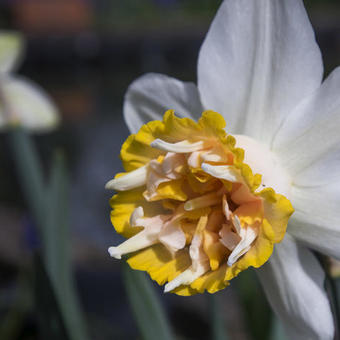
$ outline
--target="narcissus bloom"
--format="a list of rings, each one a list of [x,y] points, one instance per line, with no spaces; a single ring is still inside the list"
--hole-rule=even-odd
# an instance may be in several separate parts
[[[234,276],[250,266],[258,267],[264,264],[272,253],[274,243],[280,242],[284,236],[288,220],[293,211],[291,204],[284,196],[275,193],[272,188],[264,188],[259,174],[254,174],[247,164],[243,162],[244,150],[235,147],[235,138],[225,133],[225,122],[222,116],[214,112],[204,112],[198,123],[188,118],[177,118],[171,110],[164,115],[163,121],[153,121],[143,126],[138,133],[130,136],[122,147],[121,156],[127,173],[118,174],[114,180],[108,182],[107,187],[120,191],[111,201],[113,209],[111,219],[117,231],[130,238],[118,246],[109,248],[111,256],[118,258],[126,254],[135,253],[127,260],[133,269],[146,270],[160,285],[166,282],[165,291],[173,291],[181,295],[189,295],[206,290],[212,293],[225,287]]]
[[[56,127],[59,122],[59,113],[55,105],[46,92],[36,84],[30,80],[14,74],[24,56],[24,40],[20,33],[12,31],[6,31],[0,30],[0,130],[5,129],[12,124],[19,124],[31,131],[38,132],[48,131]]]
[[[165,290],[185,295],[206,290],[213,292],[224,287],[230,279],[249,266],[260,267],[256,271],[272,306],[284,323],[290,339],[333,339],[334,328],[331,310],[324,287],[324,272],[310,248],[340,259],[340,95],[340,69],[336,69],[324,82],[322,58],[302,1],[298,0],[225,0],[218,11],[200,51],[198,63],[198,86],[158,74],[148,74],[135,81],[128,89],[124,107],[125,120],[133,135],[124,143],[121,154],[126,173],[118,176],[106,186],[119,192],[112,200],[112,221],[117,231],[125,235],[129,239],[109,251],[116,258],[129,253],[128,263],[134,268],[147,271],[161,284],[166,283]],[[226,134],[221,115],[207,110],[219,112],[227,122]],[[173,109],[182,120],[169,111],[162,117],[167,109]]]

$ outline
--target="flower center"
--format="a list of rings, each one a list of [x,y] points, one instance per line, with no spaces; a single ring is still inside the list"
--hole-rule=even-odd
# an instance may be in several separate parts
[[[188,266],[175,275],[169,273],[166,278],[165,292],[181,290],[185,286],[194,287],[199,280],[218,272],[224,286],[234,276],[251,265],[257,267],[263,264],[271,254],[274,243],[281,240],[285,232],[288,218],[292,212],[290,202],[282,196],[275,193],[271,186],[283,193],[289,193],[289,179],[273,154],[260,144],[245,136],[237,136],[237,143],[246,148],[245,160],[264,175],[254,174],[248,165],[243,162],[244,150],[235,147],[235,139],[224,132],[224,119],[216,113],[210,112],[204,113],[198,123],[185,119],[179,119],[169,112],[165,116],[163,122],[152,122],[143,127],[137,135],[132,135],[123,146],[121,156],[134,164],[138,161],[140,166],[134,166],[134,170],[119,176],[107,183],[106,187],[122,192],[112,198],[112,221],[118,231],[132,235],[129,239],[117,246],[109,248],[110,256],[120,259],[122,255],[133,253],[161,245],[175,261],[184,254],[188,259]],[[153,275],[152,269],[145,267],[145,259],[134,263],[134,268],[148,270]],[[131,193],[131,199],[122,198],[124,192]],[[137,154],[132,157],[132,150],[136,150]],[[122,210],[126,212],[122,221]],[[123,225],[122,229],[116,225]]]

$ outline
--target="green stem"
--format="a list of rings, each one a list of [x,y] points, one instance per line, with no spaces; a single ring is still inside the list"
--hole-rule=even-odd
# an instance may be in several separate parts
[[[150,279],[146,277],[145,273],[133,270],[124,262],[122,265],[123,273],[122,271],[125,288],[130,305],[142,338],[145,340],[171,340],[175,339],[171,328],[162,306],[155,292]]]
[[[18,274],[16,292],[14,301],[11,307],[8,312],[5,316],[1,323],[0,330],[0,339],[5,340],[15,339],[19,336],[26,314],[31,307],[30,284],[28,274],[25,269],[21,269]]]
[[[217,295],[219,294],[217,293],[209,295],[208,294],[210,321],[212,335],[211,339],[216,340],[225,340],[229,339],[224,323],[223,315],[221,309],[221,296]]]
[[[42,254],[43,260],[35,263],[35,266],[45,266],[41,269],[36,268],[39,275],[36,284],[38,293],[42,291],[40,279],[44,277],[44,271],[49,275],[45,281],[46,285],[51,285],[50,290],[46,286],[45,296],[39,300],[42,319],[45,315],[50,305],[58,305],[58,308],[53,308],[50,316],[59,321],[58,314],[60,309],[62,325],[54,331],[66,329],[67,336],[60,337],[57,339],[85,340],[89,338],[77,295],[73,276],[69,251],[69,230],[67,210],[68,206],[68,182],[67,173],[63,156],[58,153],[55,157],[49,185],[45,185],[44,176],[39,158],[31,138],[20,126],[12,126],[9,132],[8,137],[22,191],[34,221],[38,228],[40,238],[42,245]],[[50,329],[51,336],[54,336],[53,329]],[[48,303],[48,296],[52,302]]]
[[[19,125],[15,127],[12,127],[8,134],[9,145],[13,155],[16,169],[25,200],[26,201],[40,232],[43,230],[43,226],[46,215],[45,211],[45,206],[46,202],[44,196],[43,172],[40,164],[38,155],[31,139],[27,134]]]

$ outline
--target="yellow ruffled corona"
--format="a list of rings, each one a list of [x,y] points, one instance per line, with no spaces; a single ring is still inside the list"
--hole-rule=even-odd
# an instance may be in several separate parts
[[[129,255],[127,262],[134,269],[147,271],[151,277],[161,285],[165,284],[165,292],[173,292],[180,295],[190,295],[206,291],[213,293],[227,286],[231,279],[250,266],[259,267],[265,263],[272,254],[274,244],[281,241],[284,237],[289,217],[293,212],[292,206],[285,196],[278,194],[271,188],[260,189],[261,175],[253,173],[249,166],[243,162],[245,150],[235,147],[235,138],[225,132],[225,122],[222,116],[212,111],[205,111],[197,123],[190,119],[176,117],[173,111],[167,111],[162,121],[153,121],[141,127],[138,133],[130,136],[122,146],[121,157],[126,173],[119,174],[105,186],[118,192],[111,200],[111,221],[117,232],[129,239],[117,246],[109,248],[110,256],[120,259],[124,255]]]

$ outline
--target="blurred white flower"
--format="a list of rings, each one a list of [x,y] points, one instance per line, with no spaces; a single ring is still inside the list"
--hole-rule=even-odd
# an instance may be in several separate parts
[[[23,37],[19,33],[12,31],[0,31],[0,72],[1,74],[5,73],[9,73],[15,71],[20,63],[23,56],[24,48],[24,41]]]
[[[273,254],[265,265],[256,271],[272,306],[284,323],[290,339],[334,339],[334,326],[330,306],[324,287],[324,271],[309,247],[340,260],[340,71],[338,67],[322,84],[323,74],[322,57],[302,0],[225,0],[218,11],[200,51],[198,62],[198,85],[181,81],[159,74],[148,74],[134,81],[127,91],[124,108],[125,120],[132,133],[136,133],[141,126],[150,120],[160,120],[163,113],[168,109],[174,109],[179,116],[197,119],[203,110],[211,109],[222,114],[227,122],[227,131],[236,135],[237,142],[246,152],[246,161],[254,171],[263,174],[263,183],[286,195],[296,210],[290,220],[286,236],[282,242],[276,246]],[[263,149],[263,158],[251,158],[252,154],[258,154]]]
[[[18,67],[23,57],[24,51],[24,39],[18,32],[0,31],[0,129],[4,129],[10,124],[19,124],[32,131],[39,132],[48,131],[56,127],[59,122],[59,113],[55,105],[47,93],[35,83],[23,77],[17,76],[14,72]]]

